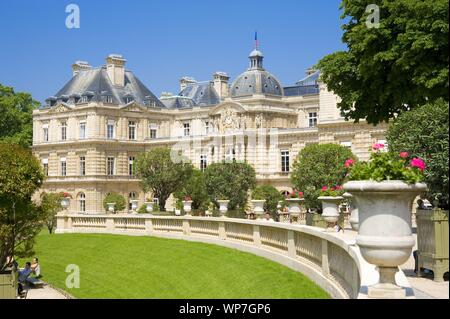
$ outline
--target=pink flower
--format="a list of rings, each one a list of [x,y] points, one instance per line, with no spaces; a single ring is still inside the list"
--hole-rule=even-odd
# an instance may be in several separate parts
[[[299,198],[303,198],[304,195],[303,192],[299,192],[298,194]]]
[[[332,186],[331,191],[335,191],[335,188],[333,187]]]
[[[341,186],[336,186],[336,190],[341,190],[344,188]]]
[[[322,189],[322,191],[327,191],[328,189],[327,185],[326,187],[325,185]]]
[[[401,158],[405,159],[409,157],[409,153],[407,152],[402,152],[399,154]]]
[[[426,165],[424,161],[422,159],[418,158],[414,158],[411,162],[411,167],[415,167],[421,169],[419,170],[424,171],[426,167]]]
[[[373,149],[374,151],[378,151],[384,149],[385,147],[385,145],[380,143],[375,144],[373,145]]]
[[[352,159],[348,159],[345,163],[345,167],[348,168],[352,166],[353,164],[354,166],[355,161]]]

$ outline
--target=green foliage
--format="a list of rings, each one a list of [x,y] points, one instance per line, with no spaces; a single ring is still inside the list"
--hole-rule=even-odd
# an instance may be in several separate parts
[[[406,182],[404,183],[412,184],[423,181],[424,176],[422,171],[416,167],[412,167],[408,158],[402,158],[398,153],[377,151],[372,153],[370,160],[367,162],[358,162],[349,170],[348,180],[352,181],[357,180],[370,180],[379,182],[389,180],[400,180]]]
[[[151,191],[155,197],[159,199],[160,209],[161,211],[165,211],[166,202],[171,194],[181,190],[186,183],[190,178],[194,167],[189,163],[187,159],[171,152],[169,148],[162,147],[160,148],[156,148],[146,153],[140,154],[137,159],[137,163],[136,168],[138,175],[141,179],[141,186],[145,193]]]
[[[46,213],[45,223],[48,229],[50,234],[51,234],[53,230],[56,226],[56,216],[63,208],[61,204],[62,197],[60,193],[45,193],[45,192],[41,194],[41,209]]]
[[[345,117],[353,120],[365,119],[374,124],[388,120],[397,114],[443,97],[448,102],[449,94],[449,85],[448,78],[449,66],[448,43],[449,17],[448,0],[421,1],[413,0],[379,1],[365,0],[343,0],[341,4],[344,34],[343,41],[349,50],[334,53],[323,58],[317,66],[321,71],[322,81],[343,100],[337,104]],[[380,28],[367,28],[366,23],[371,12],[366,12],[366,7],[373,3],[380,7]]]
[[[274,187],[270,185],[263,185],[255,188],[252,193],[252,199],[257,200],[266,200],[264,207],[265,211],[271,214],[272,218],[276,219],[277,215],[277,210],[278,202],[284,199],[280,192]]]
[[[114,213],[120,212],[125,210],[126,206],[126,200],[123,195],[116,193],[112,192],[107,194],[103,201],[103,205],[104,209],[108,212],[108,203],[115,203],[114,209]]]
[[[429,198],[433,201],[437,199],[440,207],[448,209],[449,201],[449,103],[442,100],[433,103],[429,103],[411,111],[401,114],[389,128],[387,134],[387,139],[389,143],[389,148],[394,152],[406,151],[412,156],[425,159],[427,166],[424,180],[427,184],[430,191]]]
[[[33,100],[30,94],[26,93],[15,93],[13,88],[0,85],[0,142],[7,142],[7,143],[20,145],[26,148],[32,145],[33,128],[32,121],[32,114],[33,110],[39,107],[39,102]]]
[[[44,177],[40,164],[30,151],[17,145],[12,145],[4,143],[0,143],[0,254],[0,270],[2,270],[6,260],[7,256],[29,256],[33,253],[32,249],[35,237],[41,229],[46,215],[44,211],[32,201],[32,195],[41,187]]]
[[[321,203],[317,199],[320,195],[320,191],[323,186],[332,185],[342,185],[347,173],[347,170],[344,164],[348,159],[352,159],[356,161],[355,155],[346,147],[334,144],[312,144],[307,146],[300,152],[293,165],[293,171],[291,177],[291,181],[295,188],[303,191],[305,200],[305,207],[312,209],[321,209]]]
[[[233,162],[214,163],[207,167],[204,174],[205,174],[206,187],[210,200],[218,206],[217,200],[230,200],[229,209],[234,210],[238,207],[243,210],[246,207],[248,195],[248,191],[256,186],[256,176],[254,168],[250,164],[233,161]]]
[[[194,169],[190,178],[184,184],[181,190],[175,193],[175,197],[180,200],[184,200],[185,197],[189,197],[193,200],[192,207],[195,210],[201,209],[202,210],[206,210],[210,201],[206,187],[206,183],[204,174],[201,170]]]
[[[342,186],[338,186],[330,187],[324,186],[320,191],[320,196],[327,197],[335,197],[342,196],[344,193]]]

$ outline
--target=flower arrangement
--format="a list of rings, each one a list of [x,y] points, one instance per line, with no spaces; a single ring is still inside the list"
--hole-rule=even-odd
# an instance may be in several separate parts
[[[320,191],[320,196],[323,197],[335,197],[342,196],[344,193],[343,187],[339,185],[338,186],[334,186],[328,187],[330,186],[324,186]]]
[[[289,193],[288,198],[289,199],[302,199],[304,197],[304,193],[303,192],[294,190],[293,192]]]
[[[345,165],[349,171],[347,177],[347,179],[351,181],[356,180],[371,180],[379,182],[387,180],[401,180],[408,184],[412,184],[424,181],[424,172],[426,168],[426,164],[422,159],[415,157],[411,157],[409,153],[406,152],[396,153],[385,151],[385,145],[381,144],[376,144],[372,147],[373,151],[369,161],[354,163],[346,162]]]
[[[60,195],[61,198],[68,198],[72,199],[73,198],[71,194],[67,192],[61,192]]]

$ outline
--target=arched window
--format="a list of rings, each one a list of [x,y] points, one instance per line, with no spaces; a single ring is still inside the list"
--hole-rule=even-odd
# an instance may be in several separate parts
[[[78,196],[78,202],[79,212],[86,212],[86,197],[84,193],[80,193]]]
[[[289,196],[290,192],[286,190],[284,191],[282,191],[281,194],[282,195],[286,198]]]
[[[132,209],[132,200],[136,200],[137,198],[136,192],[132,192],[130,194],[129,192],[129,197],[128,206],[129,204],[128,208],[130,212]]]

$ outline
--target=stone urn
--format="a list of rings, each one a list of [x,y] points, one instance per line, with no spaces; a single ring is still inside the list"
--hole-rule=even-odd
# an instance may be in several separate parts
[[[230,202],[230,200],[220,200],[216,201],[219,203],[219,211],[222,217],[226,217],[226,213],[228,212],[228,206]]]
[[[146,209],[147,213],[151,214],[154,210],[154,203],[152,202],[146,202],[145,205],[146,205]]]
[[[183,204],[183,209],[187,216],[190,216],[192,211],[192,205],[193,201],[191,200],[187,200],[182,202]]]
[[[289,214],[294,215],[294,214],[299,215],[301,212],[301,203],[305,202],[303,198],[289,198],[291,199],[286,199],[286,202],[288,206],[289,212]]]
[[[138,209],[138,205],[139,201],[137,200],[132,200],[130,201],[131,205],[131,209],[133,213],[136,213],[137,209]]]
[[[356,200],[359,211],[359,231],[355,241],[359,247],[363,258],[368,262],[377,266],[380,274],[379,283],[369,288],[368,293],[369,298],[406,298],[405,290],[397,286],[395,280],[395,275],[398,271],[398,267],[408,261],[416,241],[412,235],[411,218],[413,201],[419,195],[427,190],[426,184],[420,183],[410,185],[400,181],[384,181],[380,182],[370,181],[352,181],[344,184],[344,189],[353,195]]]
[[[264,207],[265,202],[266,204],[266,200],[252,200],[253,209],[253,213],[257,216],[257,219],[262,219],[264,215],[265,212]]]
[[[359,217],[358,208],[356,204],[356,201],[352,194],[348,193],[346,193],[342,196],[348,201],[350,210],[350,215],[349,222],[351,226],[351,227],[354,231],[358,231],[359,229]]]
[[[344,198],[340,196],[322,196],[317,198],[322,202],[322,217],[327,223],[327,231],[334,231],[334,227],[335,227],[339,220],[340,214],[339,206]]]
[[[70,204],[70,197],[65,197],[61,199],[61,203],[60,203],[62,208],[66,210],[67,209],[69,208]]]
[[[114,213],[115,211],[115,207],[116,203],[107,203],[107,211],[110,213]]]

